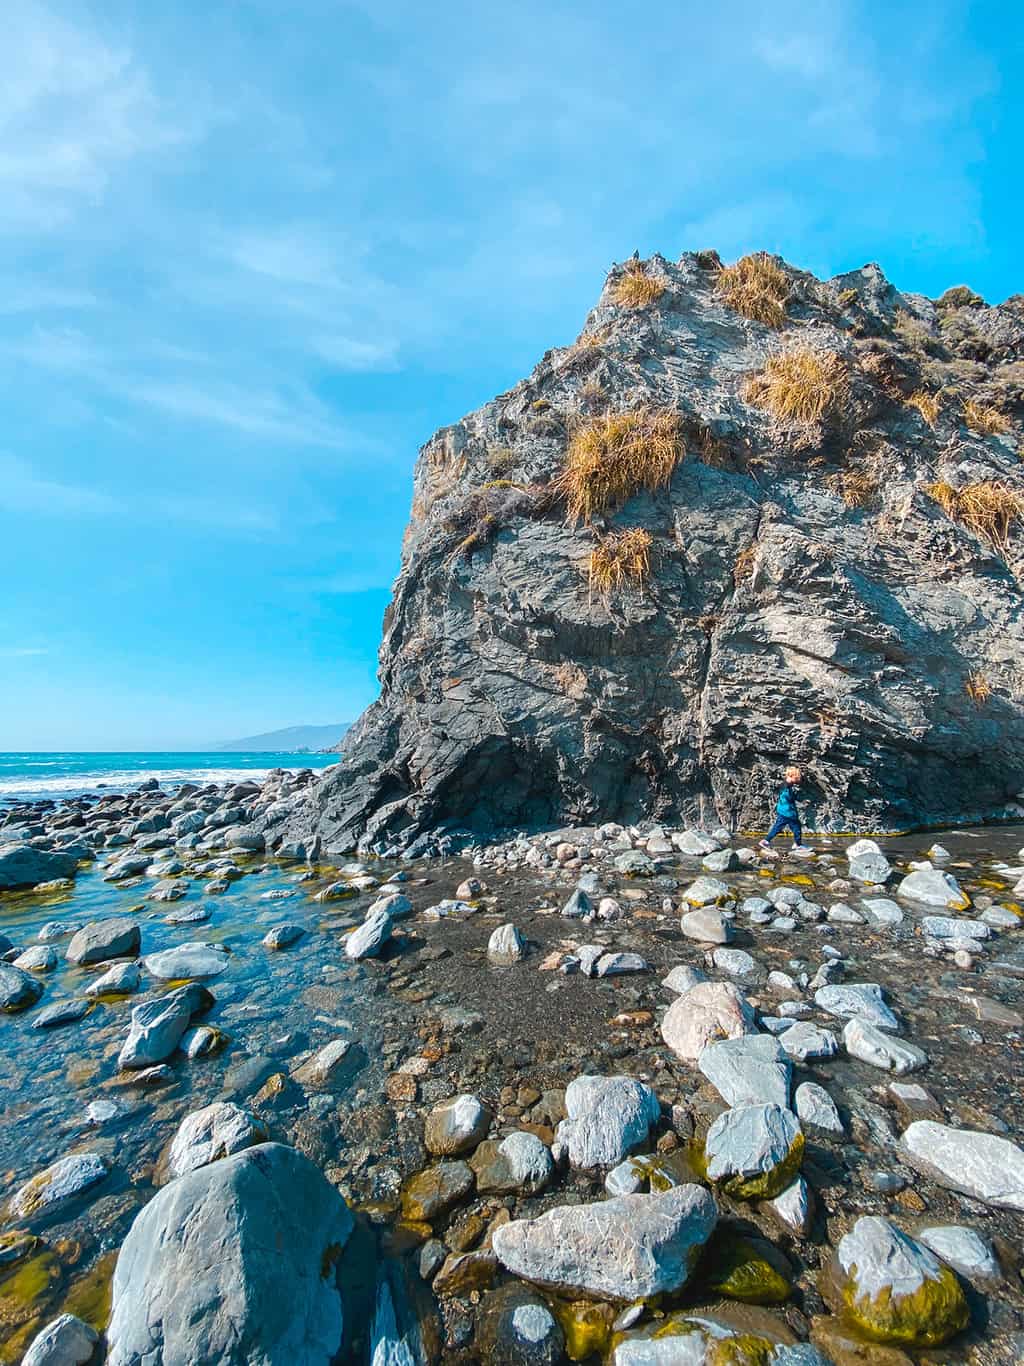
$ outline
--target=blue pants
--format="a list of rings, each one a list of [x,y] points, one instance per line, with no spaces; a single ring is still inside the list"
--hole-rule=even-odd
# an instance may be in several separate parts
[[[785,817],[778,814],[766,838],[769,843],[787,827],[793,832],[795,844],[802,845],[802,834],[800,822],[796,817]]]

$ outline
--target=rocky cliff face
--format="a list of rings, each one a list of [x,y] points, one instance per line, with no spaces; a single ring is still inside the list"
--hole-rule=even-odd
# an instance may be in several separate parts
[[[743,315],[760,310],[728,292],[714,252],[615,267],[576,344],[547,352],[528,379],[428,441],[417,462],[412,513],[380,650],[381,696],[346,737],[345,761],[326,775],[291,828],[320,831],[326,848],[424,849],[440,828],[472,831],[658,817],[753,828],[766,824],[784,763],[804,766],[806,824],[817,829],[874,829],[1021,815],[1024,745],[1021,517],[1024,483],[1017,457],[1024,407],[1024,299],[990,307],[963,288],[934,301],[900,294],[873,265],[825,282],[763,257],[784,284],[773,327]],[[587,432],[613,459],[622,415],[642,431],[675,431],[667,482],[639,460],[633,496],[603,498],[580,520],[565,473]]]

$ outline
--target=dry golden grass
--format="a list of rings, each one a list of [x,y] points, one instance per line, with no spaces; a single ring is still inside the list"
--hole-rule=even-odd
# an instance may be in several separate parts
[[[652,543],[652,536],[644,528],[634,528],[619,532],[614,532],[601,539],[592,551],[588,561],[588,582],[591,593],[596,591],[606,599],[629,582],[634,583],[642,590],[644,581],[650,574],[650,551]]]
[[[846,506],[852,508],[861,508],[871,506],[878,494],[878,483],[874,476],[865,470],[849,469],[831,477],[825,482],[841,496]]]
[[[836,352],[793,347],[769,357],[762,371],[748,380],[743,393],[747,401],[766,410],[779,420],[808,426],[818,422],[840,402],[847,392],[847,373],[844,361]]]
[[[916,409],[928,425],[934,426],[940,410],[940,399],[938,393],[929,393],[923,390],[917,390],[906,399],[906,405]]]
[[[612,288],[612,300],[618,306],[630,309],[644,308],[655,302],[665,291],[666,283],[649,273],[645,263],[638,261],[630,261]]]
[[[974,672],[967,679],[965,685],[965,691],[969,698],[978,706],[983,706],[992,694],[992,688],[985,676],[980,672]]]
[[[966,426],[978,434],[987,435],[1001,435],[1010,430],[1010,422],[1004,414],[994,407],[984,405],[973,400],[968,399],[963,401],[963,420]]]
[[[986,481],[966,485],[958,490],[943,480],[926,486],[926,491],[951,519],[960,523],[977,536],[988,541],[997,551],[1006,552],[1015,524],[1024,523],[1024,496],[998,481]]]
[[[743,316],[777,329],[783,327],[787,321],[786,306],[790,292],[789,280],[786,275],[767,253],[757,252],[746,256],[719,272],[716,286],[727,305]]]
[[[739,587],[752,578],[756,556],[756,544],[752,542],[738,552],[734,566],[733,575],[735,587]]]
[[[566,503],[568,520],[590,522],[596,516],[620,506],[638,492],[667,486],[684,452],[679,416],[673,410],[646,408],[601,414],[578,426],[570,439],[565,467],[554,482]]]

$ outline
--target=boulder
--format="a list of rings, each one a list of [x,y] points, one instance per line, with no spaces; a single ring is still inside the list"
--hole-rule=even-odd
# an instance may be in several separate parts
[[[209,1009],[215,1000],[207,989],[193,982],[132,1009],[129,1031],[118,1058],[119,1067],[125,1070],[146,1069],[163,1061],[174,1053],[194,1015]]]
[[[12,1014],[26,1009],[35,1004],[43,994],[43,984],[30,973],[1,960],[0,961],[0,1012]]]
[[[141,932],[138,924],[126,917],[116,917],[87,924],[74,935],[66,949],[66,957],[69,962],[82,966],[92,965],[115,958],[137,956],[141,945]]]
[[[220,945],[212,943],[189,942],[146,956],[142,962],[150,975],[161,980],[203,979],[216,976],[224,972],[230,964],[230,953]]]
[[[698,831],[689,830],[681,832],[676,832],[671,837],[671,842],[679,853],[690,856],[704,856],[715,851],[718,847],[718,842],[710,836]]]
[[[58,962],[55,950],[49,944],[35,944],[26,949],[13,960],[12,966],[24,971],[35,972],[49,972],[56,969]]]
[[[791,1064],[779,1041],[770,1035],[747,1035],[712,1043],[703,1049],[698,1059],[698,1068],[718,1091],[728,1105],[775,1104],[784,1107],[789,1106]]]
[[[86,995],[91,997],[105,995],[131,994],[138,989],[141,979],[140,969],[135,962],[117,962],[88,984],[84,990]]]
[[[929,1227],[920,1231],[918,1236],[921,1242],[973,1285],[992,1286],[1003,1279],[1003,1273],[990,1243],[973,1228],[955,1225]]]
[[[698,984],[676,998],[666,1013],[661,1024],[662,1037],[675,1054],[685,1061],[696,1062],[705,1047],[716,1040],[733,1038],[756,1033],[754,1011],[742,993],[732,983],[706,982]]]
[[[873,1341],[918,1348],[933,1347],[943,1344],[968,1325],[969,1311],[963,1292],[951,1269],[942,1265],[929,1249],[882,1217],[864,1216],[840,1241],[822,1277],[821,1290],[836,1312],[841,1313]]]
[[[860,983],[847,985],[832,984],[821,987],[815,993],[814,1002],[828,1014],[838,1018],[860,1018],[880,1029],[897,1033],[899,1029],[899,1021],[885,1001],[883,990],[877,983]]]
[[[68,997],[46,1007],[33,1017],[32,1024],[33,1029],[53,1028],[80,1021],[91,1010],[92,1004],[88,999]]]
[[[28,843],[13,842],[0,844],[0,891],[37,886],[48,881],[73,877],[77,869],[78,857],[73,853],[41,850]]]
[[[480,1143],[470,1160],[470,1165],[475,1174],[477,1191],[481,1194],[535,1194],[544,1189],[553,1175],[554,1165],[549,1150],[537,1135],[524,1131],[516,1131],[500,1141],[485,1141]]]
[[[482,1360],[490,1366],[558,1366],[564,1359],[565,1340],[561,1327],[546,1303],[527,1286],[511,1283],[486,1297],[482,1306],[477,1335]]]
[[[305,932],[303,926],[295,923],[288,922],[273,927],[263,936],[262,945],[271,951],[280,951],[298,941]]]
[[[168,1147],[165,1166],[167,1179],[171,1180],[246,1148],[267,1140],[268,1134],[262,1121],[249,1112],[230,1102],[214,1102],[185,1116],[179,1125]]]
[[[838,1051],[838,1042],[835,1034],[808,1021],[797,1021],[781,1035],[781,1045],[786,1054],[795,1061],[802,1063],[827,1059],[833,1057]]]
[[[557,1128],[557,1146],[567,1152],[571,1166],[585,1169],[617,1163],[631,1151],[645,1143],[651,1127],[660,1119],[660,1104],[650,1087],[630,1077],[582,1075],[575,1078],[565,1090],[566,1117]]]
[[[744,950],[720,947],[712,951],[712,961],[716,969],[734,978],[747,983],[753,983],[763,976],[763,970],[753,957]]]
[[[672,968],[663,981],[662,985],[668,989],[680,995],[690,991],[692,987],[708,981],[708,975],[703,970],[683,964]]]
[[[733,891],[728,884],[709,876],[700,876],[682,894],[682,900],[692,907],[698,909],[707,906],[720,904],[731,899]]]
[[[796,1114],[804,1128],[839,1137],[845,1136],[845,1129],[834,1101],[825,1088],[815,1082],[804,1082],[797,1087],[795,1095]]]
[[[392,918],[385,910],[367,916],[363,923],[345,937],[344,944],[346,957],[356,961],[366,958],[378,956],[383,947],[391,937],[393,928]]]
[[[849,877],[861,883],[876,885],[883,885],[892,875],[892,867],[881,852],[866,851],[849,859]]]
[[[99,1337],[93,1328],[72,1314],[65,1313],[46,1326],[33,1340],[22,1359],[22,1366],[85,1366],[93,1357]]]
[[[685,1185],[657,1194],[623,1196],[595,1204],[555,1207],[536,1219],[511,1221],[494,1230],[492,1244],[500,1263],[515,1276],[563,1293],[629,1302],[679,1290],[688,1279],[698,1252],[713,1232],[718,1217],[714,1198],[708,1190],[696,1185]]]
[[[925,937],[942,940],[953,940],[970,939],[980,941],[988,940],[993,935],[990,925],[981,920],[960,917],[924,916],[921,921],[921,930]]]
[[[929,1120],[919,1120],[910,1124],[900,1139],[900,1149],[905,1160],[916,1169],[939,1184],[995,1207],[1024,1211],[1024,1151],[1014,1142],[995,1134],[959,1129]]]
[[[464,1160],[439,1162],[409,1178],[401,1188],[401,1211],[408,1221],[430,1221],[446,1213],[473,1190],[474,1178],[472,1170]]]
[[[525,955],[526,943],[517,927],[510,922],[495,929],[488,940],[487,955],[489,961],[497,965],[507,966],[522,959]]]
[[[680,926],[684,935],[701,943],[727,944],[733,937],[733,924],[718,911],[712,908],[697,908],[681,916]]]
[[[927,1054],[919,1047],[884,1033],[860,1017],[854,1017],[848,1020],[843,1032],[844,1045],[848,1054],[872,1066],[901,1075],[923,1068],[928,1062]]]
[[[935,907],[958,910],[969,909],[970,902],[952,875],[935,868],[927,861],[901,880],[896,893],[905,898]]]
[[[427,1117],[424,1128],[424,1140],[428,1151],[435,1156],[455,1156],[474,1148],[487,1134],[491,1120],[490,1112],[484,1107],[477,1097],[471,1094],[461,1094],[434,1108]]]
[[[292,1366],[327,1366],[339,1356],[343,1335],[343,1309],[336,1265],[354,1224],[344,1200],[307,1158],[292,1148],[270,1143],[258,1145],[183,1175],[162,1189],[138,1214],[122,1246],[114,1273],[106,1366],[172,1366],[176,1363],[216,1362],[223,1366],[288,1363]]]
[[[633,877],[649,877],[654,875],[657,870],[654,861],[646,854],[639,850],[630,850],[617,855],[614,860],[614,867],[620,874]]]
[[[740,1199],[771,1199],[787,1187],[799,1173],[804,1147],[803,1135],[796,1117],[792,1112],[776,1104],[739,1106],[726,1111],[711,1124],[705,1140],[705,1160],[708,1179],[721,1185],[726,1192]]]
[[[109,1170],[107,1162],[100,1154],[92,1152],[67,1154],[22,1185],[10,1199],[8,1210],[10,1216],[17,1219],[30,1218],[76,1197],[105,1178]]]

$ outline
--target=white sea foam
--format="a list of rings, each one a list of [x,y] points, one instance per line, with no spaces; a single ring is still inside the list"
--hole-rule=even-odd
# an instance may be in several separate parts
[[[187,782],[202,786],[212,783],[261,782],[273,768],[283,768],[296,772],[311,765],[297,761],[290,763],[269,764],[264,768],[248,767],[244,768],[182,767],[103,771],[36,778],[24,774],[9,778],[0,778],[0,800],[56,799],[92,793],[107,793],[132,790],[149,779],[156,779],[162,787],[173,788]]]

